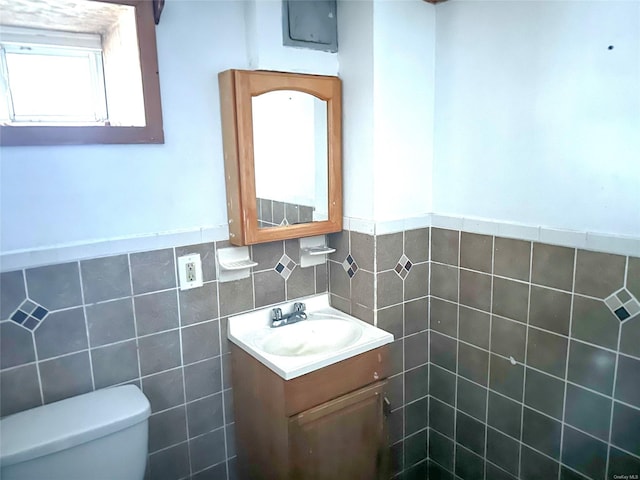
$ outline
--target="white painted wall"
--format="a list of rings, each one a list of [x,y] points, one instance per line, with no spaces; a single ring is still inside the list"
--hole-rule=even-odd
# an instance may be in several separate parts
[[[439,214],[490,219],[563,229],[640,236],[640,1],[461,1],[453,0],[437,6],[435,145],[433,211]]]
[[[381,221],[414,217],[432,211],[432,170],[435,50],[435,7],[420,0],[376,0],[374,4],[374,66],[373,70],[374,88],[373,98],[374,112],[374,220]]]
[[[227,68],[247,68],[244,34],[244,7],[242,1],[190,1],[168,2],[157,31],[160,76],[166,144],[162,145],[141,145],[33,147],[7,147],[0,149],[2,173],[0,177],[1,252],[48,247],[62,244],[95,242],[100,240],[226,225],[226,209],[217,74]]]

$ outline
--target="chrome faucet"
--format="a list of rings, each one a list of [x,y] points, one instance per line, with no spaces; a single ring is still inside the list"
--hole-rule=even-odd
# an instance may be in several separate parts
[[[271,328],[279,327],[295,323],[306,319],[307,315],[305,312],[306,307],[304,303],[296,302],[293,307],[293,311],[290,313],[283,316],[281,308],[273,308],[271,314]]]

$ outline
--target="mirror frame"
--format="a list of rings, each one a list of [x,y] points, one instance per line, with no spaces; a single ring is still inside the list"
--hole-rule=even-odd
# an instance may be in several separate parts
[[[266,71],[227,70],[218,75],[219,80],[227,203],[229,226],[229,242],[239,246],[326,234],[342,231],[342,181],[341,82],[338,77]],[[329,220],[265,228],[258,228],[255,178],[253,136],[252,97],[277,90],[294,90],[310,94],[327,102],[328,180]]]
[[[145,111],[145,126],[110,126],[106,125],[90,126],[55,126],[0,125],[0,146],[82,145],[91,144],[164,144],[164,137],[157,54],[157,49],[153,2],[146,0],[90,0],[135,7],[136,25]]]

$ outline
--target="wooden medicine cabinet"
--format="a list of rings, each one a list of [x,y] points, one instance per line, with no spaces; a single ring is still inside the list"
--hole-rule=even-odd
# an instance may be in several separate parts
[[[239,246],[319,235],[340,231],[342,226],[341,119],[341,82],[337,77],[262,71],[226,70],[219,75],[225,174],[230,243]]]

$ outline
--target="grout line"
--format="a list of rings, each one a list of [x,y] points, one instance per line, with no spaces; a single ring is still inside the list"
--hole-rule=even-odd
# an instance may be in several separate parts
[[[92,391],[95,391],[96,388],[93,364],[90,339],[88,323],[87,308],[85,301],[84,287],[83,282],[82,272],[80,262],[77,262],[78,266],[79,282],[80,286],[80,290],[82,302],[82,308],[85,331],[85,336],[87,344],[88,357],[92,387]]]
[[[487,376],[487,383],[485,395],[485,416],[484,420],[485,426],[484,453],[483,457],[486,461],[487,456],[488,434],[488,422],[489,400],[489,391],[491,375],[491,354],[488,355]],[[493,311],[494,303],[494,288],[495,256],[495,236],[492,236],[491,251],[491,280],[490,303],[490,310]],[[490,314],[489,319],[489,336],[488,340],[489,342],[488,347],[489,353],[492,349],[492,340],[491,342],[493,317]],[[487,463],[485,460],[484,465],[484,478],[487,479]],[[458,320],[459,318],[459,305],[458,307]],[[459,320],[458,322],[458,330],[459,328]],[[458,333],[458,339],[460,336],[458,331]]]
[[[34,331],[30,331],[34,352],[34,362],[36,367],[36,371],[38,382],[39,393],[40,399],[40,405],[44,405],[44,394],[42,380],[42,376],[40,370],[40,363],[38,351]],[[22,274],[25,292],[25,299],[29,298],[28,286],[26,276],[26,270],[22,269]],[[23,366],[26,364],[21,364],[23,365],[18,365],[12,368],[18,368]],[[1,371],[6,371],[10,369],[5,369]]]
[[[455,366],[456,370],[455,375],[456,375],[454,387],[454,423],[453,427],[454,443],[457,443],[457,433],[458,389],[458,385],[459,357],[459,349],[460,343],[456,340],[456,364]],[[459,312],[460,296],[460,271],[459,267],[461,254],[460,253],[460,247],[462,231],[457,231],[458,239],[458,244],[457,261],[458,265],[456,275],[457,273],[457,296],[458,310]],[[454,444],[453,457],[453,468],[454,474],[456,469],[456,462],[457,452]],[[456,332],[459,328],[459,321],[458,323]]]
[[[569,368],[569,361],[571,349],[572,328],[575,299],[575,289],[577,265],[577,250],[574,248],[572,279],[572,291],[569,316],[567,351],[565,361],[565,372],[563,382],[563,403],[561,421],[561,430],[559,450],[559,459],[562,460],[564,449],[564,438],[565,430],[567,425],[566,420],[567,395]],[[558,472],[558,480],[561,480],[561,475],[562,469],[560,468]],[[620,330],[619,324],[617,329]]]
[[[614,369],[612,389],[612,396],[613,400],[611,406],[609,429],[608,443],[606,463],[605,474],[607,474],[609,470],[610,464],[610,454],[611,450],[612,434],[614,414],[616,401],[615,400],[615,393],[617,389],[617,376],[619,367],[619,363],[620,355],[617,354]],[[618,352],[620,349],[622,334],[622,326],[619,324],[617,346]]]

